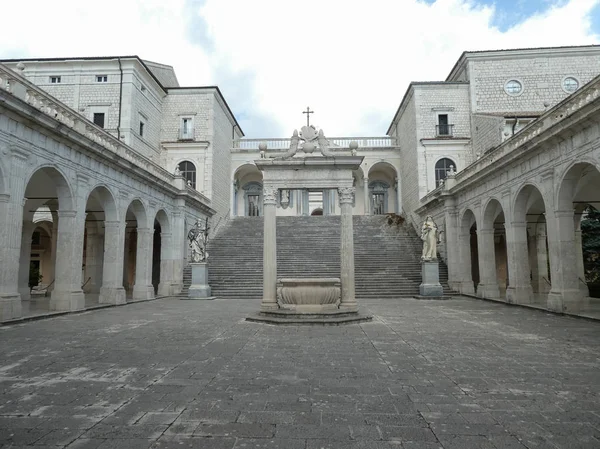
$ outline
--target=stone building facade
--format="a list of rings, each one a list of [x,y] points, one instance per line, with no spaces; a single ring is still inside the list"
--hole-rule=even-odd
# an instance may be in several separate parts
[[[58,311],[82,308],[85,294],[95,294],[108,303],[180,292],[188,253],[184,236],[196,220],[210,216],[213,235],[226,221],[238,216],[262,216],[264,196],[261,172],[254,161],[278,156],[289,150],[292,139],[246,139],[218,86],[181,87],[172,67],[132,57],[1,60],[0,180],[0,260],[19,260],[19,264],[2,264],[0,283],[0,321],[20,316],[20,300],[29,297],[28,278],[31,262],[43,272],[43,282],[52,290],[52,307]],[[579,226],[583,206],[599,207],[597,99],[600,46],[464,52],[444,82],[411,82],[384,137],[326,137],[331,151],[346,154],[353,149],[364,161],[353,174],[355,192],[352,208],[354,214],[402,214],[417,230],[426,215],[432,215],[444,230],[440,254],[448,262],[451,287],[461,292],[522,303],[542,294],[551,310],[575,310],[587,295],[582,276],[581,237]],[[341,214],[336,190],[313,188],[278,191],[276,215],[322,215]]]

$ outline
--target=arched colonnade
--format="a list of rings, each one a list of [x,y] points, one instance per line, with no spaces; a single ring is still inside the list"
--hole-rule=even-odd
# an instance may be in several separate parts
[[[503,299],[511,303],[525,304],[535,302],[546,305],[548,309],[561,312],[577,312],[589,297],[582,246],[581,222],[590,206],[600,211],[600,167],[593,162],[579,162],[566,167],[560,175],[547,174],[543,182],[527,181],[512,189],[508,188],[479,202],[468,204],[458,210],[455,216],[457,229],[450,231],[450,239],[456,236],[458,246],[448,249],[448,264],[456,265],[450,272],[450,285],[464,294],[474,294],[481,297]]]
[[[87,298],[97,298],[99,303],[121,304],[130,299],[149,299],[155,296],[173,294],[174,272],[171,214],[162,207],[151,206],[149,201],[102,183],[96,183],[85,176],[68,177],[58,165],[46,164],[30,168],[24,163],[19,166],[13,165],[9,174],[6,167],[0,164],[0,228],[4,230],[0,235],[0,258],[3,262],[0,272],[0,321],[22,316],[21,300],[30,300],[31,289],[37,282],[36,275],[50,294],[49,310],[79,310],[85,307]]]

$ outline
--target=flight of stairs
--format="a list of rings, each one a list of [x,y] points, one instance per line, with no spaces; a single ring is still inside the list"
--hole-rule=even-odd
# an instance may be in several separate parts
[[[356,289],[356,298],[388,298],[411,297],[418,294],[421,275],[420,257],[422,245],[420,240],[408,225],[388,226],[386,216],[353,216]],[[228,222],[209,245],[209,283],[215,296],[229,298],[261,298],[262,291],[263,217],[236,217]],[[335,216],[277,217],[277,243],[278,277],[340,277],[340,216]],[[447,284],[447,267],[440,262],[440,280],[446,293],[450,293]],[[184,278],[184,291],[189,287],[190,278]]]

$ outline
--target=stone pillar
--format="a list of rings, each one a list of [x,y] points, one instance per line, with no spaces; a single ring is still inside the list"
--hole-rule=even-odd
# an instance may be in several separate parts
[[[236,190],[236,181],[234,180],[231,185],[230,204],[231,204],[230,209],[231,213],[231,217],[233,217],[237,216],[237,211]]]
[[[547,294],[550,290],[550,280],[548,277],[548,255],[546,243],[546,223],[539,223],[536,227],[536,231],[534,239],[533,255],[535,267],[532,264],[533,282],[537,284],[537,292],[540,294]]]
[[[445,233],[443,236],[443,244],[445,245],[446,261],[448,269],[448,283],[451,289],[455,291],[460,291],[461,285],[461,272],[460,268],[461,264],[459,247],[460,248],[458,229],[458,213],[453,203],[449,203],[451,201],[446,199],[447,203],[444,208],[445,218]]]
[[[557,211],[552,214],[547,212],[546,217],[547,222],[548,242],[551,250],[550,257],[552,285],[547,304],[548,309],[557,312],[576,312],[580,310],[584,297],[579,287],[577,255],[574,224],[573,209],[563,211]]]
[[[51,266],[49,267],[48,274],[47,284],[51,284],[48,288],[49,293],[54,289],[54,285],[56,261],[56,254],[58,235],[58,215],[56,211],[52,211],[52,221],[51,244]]]
[[[582,233],[580,228],[576,226],[575,235],[575,246],[577,261],[577,268],[579,283],[579,287],[584,297],[589,296],[589,290],[587,285],[585,282],[585,272],[583,251],[582,242]]]
[[[460,294],[474,295],[475,291],[472,273],[471,246],[471,238],[470,229],[460,231],[459,238],[459,266],[458,281]]]
[[[133,290],[133,299],[142,300],[146,300],[154,298],[154,288],[152,285],[152,277],[151,273],[152,265],[152,252],[153,230],[146,228],[138,228],[137,231],[136,263],[135,282]]]
[[[59,223],[55,271],[55,287],[51,294],[50,310],[68,311],[85,309],[85,298],[81,286],[81,271],[83,248],[83,231],[85,224],[85,216],[83,212],[58,210]]]
[[[99,293],[102,282],[102,263],[104,249],[102,244],[103,242],[102,235],[98,232],[98,226],[94,223],[93,223],[86,226],[86,235],[87,233],[86,246],[85,277],[84,282],[87,282],[86,287],[86,290],[91,293]],[[91,280],[87,283],[88,278]]]
[[[18,199],[20,204],[11,204],[9,195],[0,194],[0,236],[0,261],[6,261],[11,260],[16,261],[20,254],[20,249],[22,229],[22,217],[23,213],[22,196]],[[0,322],[21,317],[21,301],[18,289],[19,263],[0,263]]]
[[[396,185],[396,204],[397,208],[396,212],[398,216],[402,214],[402,199],[401,182],[399,177],[395,177]]]
[[[478,255],[480,271],[480,282],[477,287],[477,296],[487,298],[499,298],[500,296],[497,278],[495,258],[494,237],[494,228],[489,229],[481,229],[478,233]]]
[[[341,212],[341,242],[340,249],[341,271],[341,286],[342,290],[340,308],[350,311],[356,311],[358,308],[355,296],[355,277],[354,254],[353,229],[353,222],[352,211],[355,189],[351,187],[338,189],[338,194]]]
[[[160,281],[158,287],[158,296],[169,296],[173,294],[172,288],[173,280],[173,262],[171,254],[172,254],[172,235],[161,231],[161,245],[160,252],[161,250],[160,269]]]
[[[507,288],[506,298],[508,303],[523,304],[531,303],[533,299],[533,290],[531,284],[531,272],[529,262],[527,235],[527,222],[511,222],[510,227],[506,229],[509,281]]]
[[[181,293],[183,286],[183,275],[184,265],[188,260],[188,255],[187,232],[185,215],[186,207],[184,200],[178,200],[177,207],[173,213],[173,217],[171,229],[172,236],[168,244],[162,242],[161,246],[163,251],[167,251],[165,260],[169,260],[170,268],[169,276],[166,278],[171,280],[171,285],[169,289],[171,295],[175,295]]]
[[[29,277],[31,256],[32,236],[36,226],[32,221],[24,221],[22,226],[21,249],[19,261],[19,293],[22,300],[26,300],[30,299]]]
[[[263,260],[263,297],[261,306],[261,310],[272,310],[278,308],[276,295],[277,273],[276,227],[276,204],[278,189],[270,187],[265,187],[263,194],[264,235]]]
[[[100,297],[99,302],[109,304],[122,304],[126,303],[125,289],[123,287],[123,244],[124,228],[125,224],[117,221],[105,221],[104,252],[102,286],[100,290]]]
[[[368,183],[369,185],[369,181],[367,177],[365,177],[363,181],[364,197],[364,215],[370,215],[370,203],[369,188]]]

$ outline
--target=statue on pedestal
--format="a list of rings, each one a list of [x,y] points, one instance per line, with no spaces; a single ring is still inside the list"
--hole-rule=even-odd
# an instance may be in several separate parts
[[[203,227],[198,219],[193,228],[188,233],[189,244],[191,251],[191,262],[193,263],[206,262],[208,255],[207,249],[209,228],[208,223],[208,217],[207,217]]]
[[[439,235],[438,228],[434,221],[432,217],[428,215],[425,220],[422,226],[421,231],[421,239],[423,242],[422,261],[437,261],[437,246]]]

